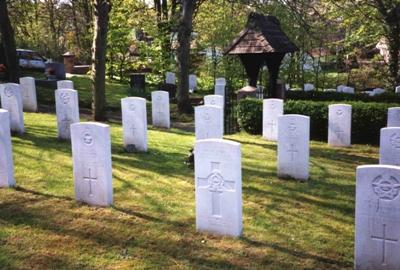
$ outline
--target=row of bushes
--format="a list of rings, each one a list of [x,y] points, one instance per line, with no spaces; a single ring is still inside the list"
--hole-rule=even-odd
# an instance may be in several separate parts
[[[309,91],[308,92],[304,91],[286,91],[286,98],[290,100],[302,100],[325,101],[354,101],[373,102],[396,103],[400,103],[400,95],[392,92],[388,92],[378,95],[374,96],[370,96],[366,94],[360,93],[353,94],[336,92]]]
[[[396,104],[387,104],[356,102],[346,102],[346,104],[352,105],[352,143],[375,144],[379,144],[380,129],[386,126],[387,122],[387,109],[396,106]],[[311,127],[310,135],[312,140],[327,140],[328,124],[328,105],[336,103],[334,102],[298,101],[289,100],[284,103],[284,114],[302,114],[310,117]],[[252,134],[262,134],[262,100],[252,99],[246,99],[239,102],[237,111],[239,124],[242,129]]]

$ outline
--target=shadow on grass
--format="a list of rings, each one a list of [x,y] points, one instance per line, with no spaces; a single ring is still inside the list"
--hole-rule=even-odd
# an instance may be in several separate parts
[[[334,260],[324,257],[307,253],[301,251],[293,250],[283,247],[275,243],[269,243],[252,240],[248,238],[244,237],[242,237],[243,241],[252,246],[263,247],[271,248],[280,252],[289,254],[296,257],[303,259],[312,259],[312,260],[326,264],[344,267],[350,267],[353,265],[348,263],[347,263],[336,260]]]
[[[227,259],[218,259],[206,256],[202,257],[193,253],[208,254],[215,254],[223,251],[211,246],[202,244],[203,235],[194,233],[192,226],[187,224],[193,224],[193,218],[180,222],[176,222],[151,216],[128,209],[114,207],[111,212],[107,209],[83,206],[69,203],[62,205],[49,198],[53,197],[58,200],[60,196],[51,196],[19,188],[19,192],[27,193],[38,198],[35,202],[18,198],[8,202],[0,202],[0,219],[2,223],[27,226],[46,231],[50,234],[63,235],[63,237],[70,237],[88,241],[101,246],[108,251],[113,250],[121,251],[129,248],[139,248],[150,251],[147,256],[156,256],[162,254],[175,260],[189,261],[194,268],[205,267],[211,268],[244,269],[232,263]],[[49,258],[42,258],[41,265],[48,267],[52,267],[60,261]],[[177,239],[168,237],[164,232],[172,232],[177,235],[184,235],[188,237]],[[127,220],[119,218],[117,212],[123,213],[136,218]],[[149,230],[153,230],[158,227],[159,234],[148,234]],[[76,213],[82,206],[85,212]],[[73,258],[64,258],[66,263]],[[152,259],[153,261],[162,259],[158,257]],[[137,218],[146,222],[139,222]],[[68,203],[72,200],[67,198]],[[67,264],[62,266],[71,266]]]

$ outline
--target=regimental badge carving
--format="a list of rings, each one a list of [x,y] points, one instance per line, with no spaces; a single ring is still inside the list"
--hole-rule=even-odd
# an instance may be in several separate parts
[[[63,104],[68,104],[70,100],[70,96],[69,93],[61,93],[60,95],[60,99]]]
[[[136,107],[134,103],[130,103],[129,106],[129,110],[131,111],[135,111],[136,109]]]
[[[378,198],[382,200],[391,201],[393,200],[399,195],[400,187],[399,181],[394,177],[393,176],[387,177],[380,175],[374,179],[372,183],[372,187],[374,192],[378,197]]]
[[[336,113],[338,116],[342,116],[344,112],[342,111],[344,110],[340,109],[336,111]]]
[[[395,133],[390,136],[390,142],[393,148],[397,149],[396,150],[400,149],[400,135],[396,133]]]
[[[93,144],[94,142],[94,140],[92,134],[91,135],[90,131],[86,131],[83,133],[82,140],[83,138],[83,142],[85,145],[89,145],[89,146]]]
[[[13,90],[9,87],[5,87],[4,92],[7,97],[12,97],[14,94]]]

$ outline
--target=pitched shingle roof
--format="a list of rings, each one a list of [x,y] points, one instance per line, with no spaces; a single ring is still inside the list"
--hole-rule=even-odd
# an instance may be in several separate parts
[[[289,40],[285,33],[281,29],[279,21],[275,16],[266,16],[256,13],[251,13],[249,16],[246,28],[240,32],[239,36],[235,38],[225,51],[224,54],[248,54],[271,53],[290,53],[298,50],[297,46]]]

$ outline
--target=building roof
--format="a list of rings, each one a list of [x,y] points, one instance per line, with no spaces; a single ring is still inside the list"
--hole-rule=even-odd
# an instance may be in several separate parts
[[[250,54],[273,53],[289,53],[297,51],[298,49],[296,45],[290,41],[286,34],[281,29],[279,20],[273,16],[266,16],[256,13],[250,13],[246,27],[240,33],[237,38],[235,38],[225,51],[224,54]]]

